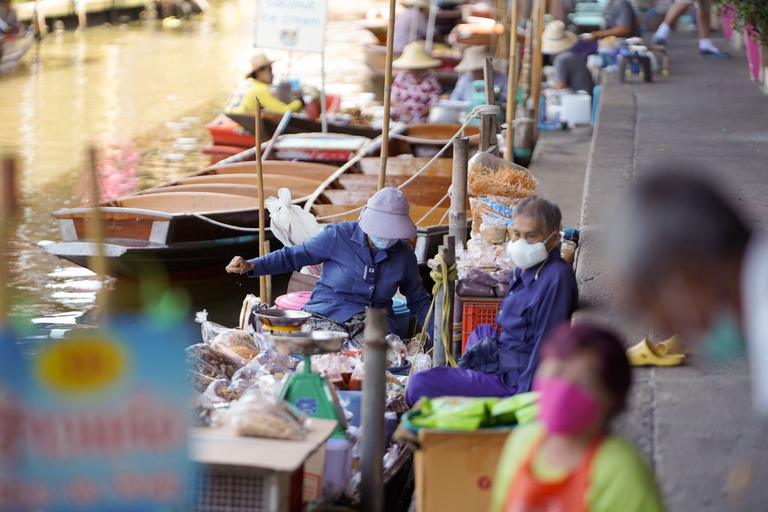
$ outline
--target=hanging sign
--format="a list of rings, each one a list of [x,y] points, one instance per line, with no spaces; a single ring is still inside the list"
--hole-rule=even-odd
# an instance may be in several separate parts
[[[283,50],[318,53],[323,53],[324,38],[326,19],[326,0],[259,0],[258,7],[255,40],[255,46],[259,48],[269,48]]]
[[[187,451],[187,405],[189,394],[185,381],[184,340],[192,339],[184,326],[160,327],[136,318],[110,322],[109,329],[80,330],[63,339],[41,344],[34,357],[20,358],[15,340],[9,331],[0,332],[0,511],[23,510],[43,510],[47,512],[134,511],[184,508],[192,470]]]

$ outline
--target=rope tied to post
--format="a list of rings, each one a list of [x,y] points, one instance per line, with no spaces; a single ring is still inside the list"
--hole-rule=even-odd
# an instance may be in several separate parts
[[[435,284],[432,291],[433,295],[433,299],[424,323],[422,337],[423,340],[428,325],[435,308],[438,294],[441,286],[447,286],[449,282],[456,282],[458,275],[456,263],[448,267],[443,259],[440,255],[436,255],[433,259],[435,266],[430,272],[430,276]],[[453,357],[451,351],[451,342],[453,339],[453,325],[449,324],[450,312],[450,298],[447,293],[443,293],[443,297],[442,304],[438,305],[441,308],[443,321],[439,327],[442,334],[442,338],[445,351],[447,365],[453,367],[457,367],[457,362]]]

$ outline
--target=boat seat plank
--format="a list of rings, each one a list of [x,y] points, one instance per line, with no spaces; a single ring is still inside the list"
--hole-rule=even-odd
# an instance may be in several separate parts
[[[408,176],[412,176],[426,165],[432,159],[424,157],[390,158],[387,161],[387,167],[386,172],[387,176],[403,175]],[[419,176],[442,176],[451,178],[453,162],[451,158],[439,158],[423,173]],[[358,164],[361,173],[368,174],[378,175],[380,166],[380,157],[367,157],[361,159]]]
[[[288,176],[298,177],[324,181],[336,171],[337,167],[332,165],[304,162],[264,161],[262,167],[262,171],[265,175]],[[202,172],[193,174],[192,176],[208,175],[215,174],[219,175],[234,174],[248,174],[257,175],[256,162],[238,162],[229,164],[221,164],[208,169]]]
[[[220,184],[233,186],[234,185],[258,185],[258,177],[254,175],[244,174],[232,174],[221,176],[214,175],[204,176],[195,176],[179,179],[167,185],[156,187],[151,190],[166,190],[170,188],[176,188],[180,186],[197,185],[209,185]],[[281,188],[288,188],[292,191],[294,196],[310,194],[322,185],[323,181],[313,179],[285,176],[265,175],[263,177],[263,182],[265,189],[268,188],[277,190]]]
[[[375,193],[377,189],[375,186],[369,188],[324,190],[323,194],[332,204],[366,203]],[[411,206],[433,206],[445,196],[447,189],[437,190],[422,189],[418,187],[405,187],[402,191],[408,200]],[[448,199],[444,205],[449,205]]]
[[[372,187],[377,188],[378,184],[378,176],[373,174],[353,173],[348,173],[339,177],[338,182],[344,189],[351,189],[364,188],[368,189]],[[404,189],[413,188],[422,188],[434,190],[447,190],[452,182],[451,177],[441,176],[421,176],[404,187]],[[385,176],[385,186],[390,187],[397,187],[409,179],[408,175]]]
[[[353,203],[349,204],[313,205],[312,210],[313,214],[318,217],[339,214],[364,206],[364,203]],[[422,228],[447,224],[448,220],[446,213],[450,208],[445,207],[438,207],[431,213],[417,226]],[[417,222],[432,209],[426,206],[411,206],[410,212],[410,216],[413,221]],[[354,221],[358,220],[360,214],[359,210],[351,213],[321,222],[329,222]],[[445,215],[445,220],[442,219]]]
[[[259,190],[257,184],[236,184],[215,183],[211,184],[187,184],[154,188],[143,191],[139,194],[150,194],[191,192],[202,193],[209,192],[234,195],[238,196],[255,197],[259,197]],[[306,200],[308,196],[314,192],[317,187],[290,187],[293,202],[302,202]],[[278,187],[264,187],[265,198],[278,196]]]
[[[201,213],[227,211],[235,211],[247,209],[258,209],[259,198],[209,192],[177,192],[175,193],[160,193],[129,196],[123,197],[110,202],[108,206],[143,209],[169,213],[179,213],[190,212]]]

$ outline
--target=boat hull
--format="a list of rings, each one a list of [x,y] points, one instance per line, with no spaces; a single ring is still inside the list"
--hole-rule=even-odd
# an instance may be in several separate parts
[[[320,121],[297,116],[292,116],[286,128],[283,133],[289,134],[318,133],[322,131],[322,126]],[[366,137],[372,139],[381,134],[381,131],[368,128],[364,128],[333,123],[327,123],[329,133],[350,135]],[[262,117],[264,131],[263,138],[271,138],[283,116],[265,113]],[[250,134],[255,133],[255,116],[250,114],[228,114],[228,117],[235,121]]]

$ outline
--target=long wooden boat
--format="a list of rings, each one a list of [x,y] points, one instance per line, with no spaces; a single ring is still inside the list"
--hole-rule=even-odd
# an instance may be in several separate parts
[[[10,71],[32,46],[35,41],[34,34],[30,31],[14,36],[8,36],[0,37],[0,72],[5,72]]]
[[[141,192],[112,200],[101,205],[101,215],[105,223],[105,253],[109,262],[108,271],[111,276],[133,279],[161,269],[173,280],[199,279],[222,273],[225,265],[235,254],[252,255],[257,253],[257,232],[240,230],[235,227],[254,229],[258,222],[258,192],[256,184],[256,163],[252,161],[254,151],[250,150],[190,176]],[[342,167],[301,161],[264,161],[265,196],[276,196],[279,188],[286,187],[291,190],[294,203],[312,212],[322,223],[358,219],[358,210],[377,190],[380,143],[369,143]],[[402,189],[411,204],[411,217],[417,225],[418,235],[415,245],[418,260],[423,265],[433,256],[447,231],[449,201],[444,200],[452,180],[452,158],[449,150],[426,171]],[[400,186],[417,172],[458,131],[459,125],[411,125],[391,133],[386,185]],[[96,244],[87,237],[87,225],[92,214],[90,207],[53,211],[62,233],[62,242],[45,246],[48,252],[82,266],[89,266],[89,258],[96,254]],[[266,235],[274,250],[282,247],[269,230]],[[469,127],[464,134],[476,138],[477,128]]]
[[[290,119],[284,133],[288,134],[309,133],[318,133],[322,131],[321,121],[302,114],[293,114]],[[360,127],[332,122],[327,122],[328,133],[342,134],[366,137],[373,139],[380,135],[381,131],[370,128]],[[283,116],[272,112],[266,111],[262,113],[262,124],[264,131],[265,137],[272,137]],[[250,134],[255,134],[255,114],[227,114],[228,117],[235,121]]]

